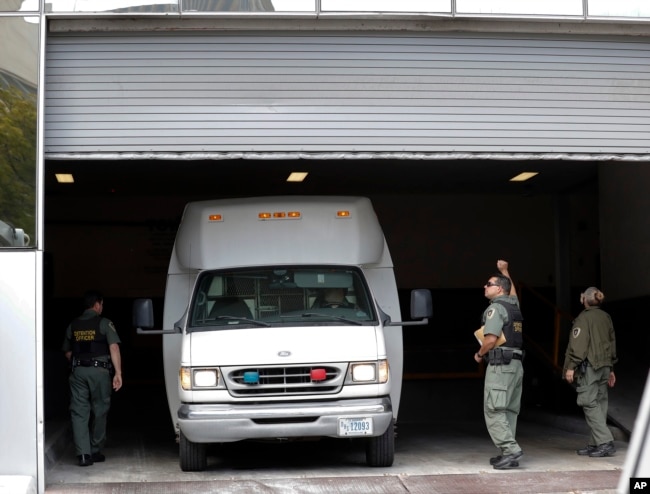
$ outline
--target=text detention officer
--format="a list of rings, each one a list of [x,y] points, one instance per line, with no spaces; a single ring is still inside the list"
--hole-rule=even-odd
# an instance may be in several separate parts
[[[515,288],[508,272],[508,262],[499,259],[497,266],[499,273],[492,276],[484,286],[484,293],[490,304],[483,314],[482,321],[484,328],[484,340],[478,352],[474,355],[475,361],[480,362],[484,359],[489,363],[486,369],[484,388],[484,416],[487,428],[493,443],[502,451],[500,455],[490,458],[490,462],[495,469],[507,469],[519,467],[518,459],[524,454],[515,438],[523,384],[522,317]],[[496,347],[496,342],[502,334],[507,339],[502,346]]]
[[[62,349],[70,362],[72,371],[69,378],[71,397],[70,407],[73,437],[76,453],[80,466],[88,466],[96,462],[106,461],[101,451],[106,439],[106,425],[111,399],[111,389],[118,391],[122,386],[121,356],[119,347],[120,339],[112,322],[101,316],[103,308],[103,296],[98,291],[87,291],[84,297],[85,310],[81,316],[71,322],[67,329]]]

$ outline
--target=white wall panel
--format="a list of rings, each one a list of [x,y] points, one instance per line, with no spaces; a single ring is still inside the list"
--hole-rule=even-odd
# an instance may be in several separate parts
[[[0,325],[3,340],[0,346],[0,360],[2,367],[0,374],[0,387],[2,391],[0,410],[0,435],[2,446],[0,450],[0,479],[3,475],[24,476],[37,479],[38,454],[42,454],[42,417],[37,399],[42,390],[40,339],[39,335],[41,330],[37,323],[37,296],[41,288],[40,279],[43,273],[39,270],[41,253],[31,251],[0,251]]]
[[[527,35],[518,36],[465,34],[301,34],[220,33],[183,35],[178,33],[129,35],[103,34],[89,35],[51,35],[47,48],[45,153],[197,152],[416,152],[649,153],[650,149],[650,39]]]

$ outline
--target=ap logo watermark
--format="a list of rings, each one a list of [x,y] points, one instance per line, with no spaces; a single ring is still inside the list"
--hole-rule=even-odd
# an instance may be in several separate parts
[[[629,489],[630,493],[650,493],[650,478],[630,478],[630,482]]]

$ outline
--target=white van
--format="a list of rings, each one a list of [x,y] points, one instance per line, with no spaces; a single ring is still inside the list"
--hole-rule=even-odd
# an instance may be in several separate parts
[[[284,439],[316,437],[363,438],[366,442],[366,463],[371,466],[391,466],[394,458],[394,424],[398,414],[403,366],[402,325],[426,324],[432,312],[430,291],[414,290],[411,295],[411,318],[419,321],[402,322],[391,257],[376,215],[368,198],[287,196],[218,200],[191,203],[186,206],[173,249],[166,285],[163,330],[146,330],[154,326],[151,300],[139,299],[134,302],[134,322],[140,334],[163,334],[165,381],[170,412],[180,446],[180,467],[186,472],[206,469],[208,444],[254,439]]]
[[[0,221],[0,247],[25,247],[30,245],[30,238],[28,234],[25,233],[23,229],[13,227],[12,225],[1,220]]]

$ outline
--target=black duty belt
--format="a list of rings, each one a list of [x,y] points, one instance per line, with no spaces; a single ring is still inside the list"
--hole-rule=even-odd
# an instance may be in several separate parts
[[[523,362],[524,358],[524,350],[517,351],[500,348],[496,348],[491,350],[485,355],[485,359],[489,365],[508,365],[513,360],[519,360]]]
[[[105,368],[109,369],[112,368],[112,364],[109,362],[94,360],[95,359],[87,360],[81,360],[75,359],[73,363],[73,367],[81,366],[84,367],[92,367]]]

